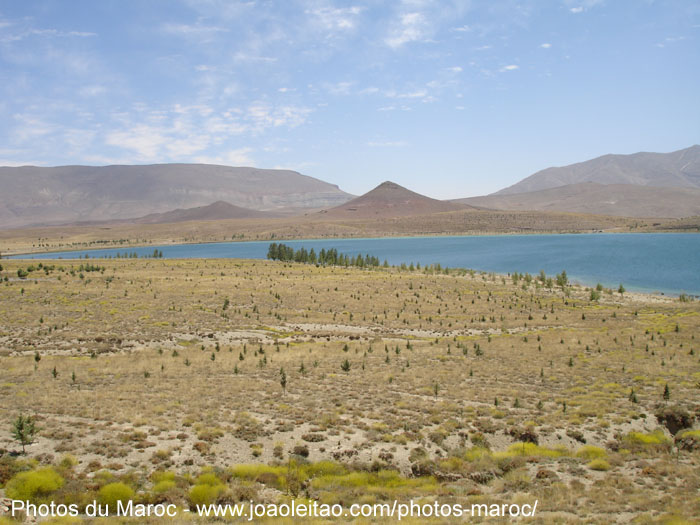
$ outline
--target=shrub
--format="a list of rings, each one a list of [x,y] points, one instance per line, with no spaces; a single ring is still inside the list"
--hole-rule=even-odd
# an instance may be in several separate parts
[[[592,470],[599,471],[608,471],[611,467],[607,460],[601,458],[597,458],[589,462],[587,466]]]
[[[99,499],[101,504],[109,506],[110,512],[116,512],[117,504],[120,501],[124,503],[133,499],[135,494],[133,489],[124,483],[120,482],[114,482],[103,486],[99,491]]]
[[[161,494],[170,491],[176,487],[175,481],[171,480],[164,479],[156,483],[153,488],[153,492],[157,494]]]
[[[674,435],[680,430],[692,427],[694,419],[695,418],[683,408],[679,406],[667,406],[658,410],[655,414],[658,421],[666,426],[670,433]]]
[[[602,448],[590,445],[587,445],[580,448],[576,453],[576,457],[588,460],[603,459],[607,458],[607,452]]]
[[[198,477],[196,481],[196,485],[207,485],[214,486],[221,485],[222,481],[212,472],[205,472]]]
[[[62,487],[64,483],[63,479],[56,471],[49,467],[45,467],[37,470],[18,473],[7,483],[5,491],[8,498],[19,500],[28,500],[32,502],[45,497]]]
[[[300,456],[306,458],[309,456],[309,450],[308,446],[304,445],[296,445],[292,450],[292,454]]]
[[[552,449],[536,445],[532,443],[519,442],[513,444],[504,452],[494,454],[494,456],[498,458],[510,456],[515,456],[519,455],[523,456],[542,457],[560,457],[570,454],[564,447],[559,447]]]
[[[657,429],[656,431],[647,434],[639,432],[631,432],[623,437],[623,442],[627,448],[631,449],[640,450],[649,449],[670,450],[671,440],[667,437],[666,437],[661,429]]]
[[[203,484],[199,484],[191,487],[189,494],[189,499],[190,505],[206,505],[214,502],[225,488],[222,484],[215,485]]]
[[[174,472],[166,471],[156,471],[151,474],[150,478],[153,483],[157,484],[163,481],[175,481],[176,476]]]
[[[676,444],[679,448],[683,450],[690,451],[700,450],[700,430],[686,430],[678,434],[675,439]]]

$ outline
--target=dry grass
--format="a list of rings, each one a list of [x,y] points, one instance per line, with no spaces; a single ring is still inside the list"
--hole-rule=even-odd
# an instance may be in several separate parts
[[[27,262],[2,260],[8,281],[0,283],[0,429],[0,448],[18,450],[9,437],[10,422],[21,412],[36,414],[42,431],[28,452],[38,463],[53,464],[67,480],[96,493],[108,483],[125,483],[144,498],[165,494],[182,505],[195,498],[284,497],[289,491],[326,501],[382,500],[420,496],[459,502],[539,497],[542,521],[620,521],[661,522],[672,515],[689,519],[700,514],[700,454],[686,428],[688,448],[674,448],[672,437],[654,416],[664,404],[664,385],[669,384],[670,400],[696,419],[700,405],[699,304],[614,294],[591,303],[589,290],[574,287],[567,293],[482,273],[342,269],[258,261],[222,260],[125,260],[90,261],[104,270],[80,272],[80,261],[43,261],[54,269],[36,269],[26,280],[15,277]],[[66,453],[80,462],[62,470],[57,466]],[[7,463],[5,483],[15,470],[33,466]],[[214,467],[218,483],[199,478]],[[289,476],[289,457],[301,466]],[[285,370],[286,388],[282,389],[280,369]]]

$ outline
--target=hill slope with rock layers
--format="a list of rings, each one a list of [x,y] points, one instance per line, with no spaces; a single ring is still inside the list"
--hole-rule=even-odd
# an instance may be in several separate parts
[[[301,213],[304,209],[316,209],[341,204],[353,198],[336,186],[289,170],[276,170],[197,164],[160,164],[141,166],[122,166],[0,167],[0,228],[69,223],[85,221],[104,221],[135,218],[174,210],[206,206],[218,201],[224,201],[238,207],[264,211],[295,208]]]

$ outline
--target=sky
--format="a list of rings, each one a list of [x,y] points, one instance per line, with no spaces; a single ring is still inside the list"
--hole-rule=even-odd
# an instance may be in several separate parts
[[[456,198],[492,193],[546,167],[580,162],[608,153],[669,152],[700,143],[700,3],[696,0],[416,0],[335,2],[328,0],[247,1],[211,0],[0,0],[0,165],[139,164],[185,162],[291,169],[336,184],[349,193],[362,194],[388,179],[434,198]]]

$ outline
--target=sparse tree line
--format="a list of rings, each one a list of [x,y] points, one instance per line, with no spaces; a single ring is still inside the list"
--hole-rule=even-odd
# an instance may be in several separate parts
[[[297,250],[285,244],[271,243],[268,250],[267,258],[273,260],[298,262],[302,263],[313,264],[341,266],[374,267],[380,266],[380,262],[378,258],[369,254],[364,255],[350,256],[346,254],[340,254],[337,249],[333,248],[328,250],[322,249],[317,255],[314,249],[308,250],[303,247]],[[386,260],[383,266],[388,267],[388,263]]]

